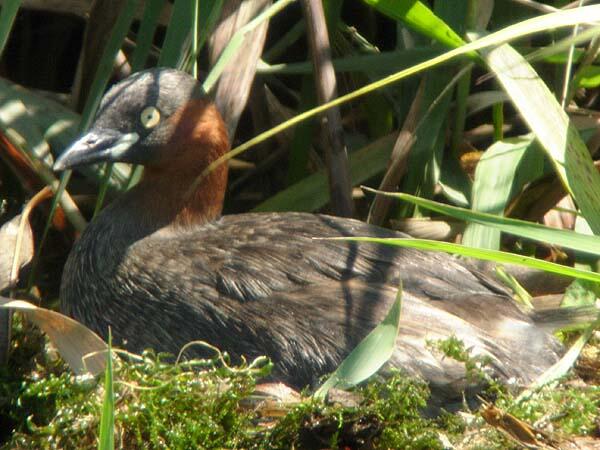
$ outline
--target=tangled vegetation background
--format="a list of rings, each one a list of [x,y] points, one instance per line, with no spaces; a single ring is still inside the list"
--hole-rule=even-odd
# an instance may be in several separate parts
[[[59,176],[51,171],[52,162],[89,123],[107,86],[146,66],[178,67],[195,74],[215,97],[230,130],[235,150],[224,213],[252,211],[319,211],[356,217],[440,242],[439,249],[504,263],[525,263],[522,271],[497,271],[519,299],[529,304],[594,305],[598,291],[597,263],[600,247],[594,235],[600,233],[600,177],[597,172],[600,66],[598,59],[600,7],[585,1],[477,0],[450,1],[358,0],[144,0],[2,0],[0,14],[0,282],[3,306],[17,298],[31,303],[10,305],[21,312],[12,319],[5,308],[0,318],[0,448],[111,448],[110,429],[117,448],[520,448],[600,448],[598,337],[593,325],[559,333],[569,351],[559,367],[522,394],[492,382],[479,405],[453,405],[452,411],[430,411],[427,386],[396,373],[384,380],[374,379],[349,392],[333,390],[325,402],[282,386],[263,383],[271,364],[263,359],[235,367],[216,350],[214,359],[175,364],[152,352],[116,358],[110,376],[83,374],[80,354],[105,348],[56,313],[62,267],[73,242],[97,209],[139,180],[141,169],[120,164]],[[473,376],[480,376],[480,361],[472,361],[462,343],[452,339],[437,344],[452,358],[463,361]],[[360,185],[402,193],[400,201],[361,190]],[[107,355],[99,351],[87,363],[103,368]],[[570,277],[539,276],[526,268],[540,268]]]

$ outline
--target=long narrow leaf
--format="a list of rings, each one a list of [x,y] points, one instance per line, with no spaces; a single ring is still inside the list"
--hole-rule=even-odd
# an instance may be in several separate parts
[[[7,42],[17,13],[21,4],[21,0],[5,0],[2,5],[0,13],[0,55],[2,55]]]
[[[240,145],[210,164],[200,176],[199,181],[216,167],[228,160],[235,157],[271,137],[301,122],[317,115],[329,109],[360,97],[430,68],[471,52],[550,29],[569,26],[580,23],[600,20],[600,5],[594,5],[575,9],[557,12],[534,18],[510,26],[470,43],[449,51],[439,56],[401,71],[342,96],[298,115],[260,134]]]
[[[362,0],[366,3],[373,7],[380,12],[395,20],[399,20],[426,36],[430,37],[447,46],[454,48],[463,45],[464,42],[458,34],[441,19],[432,12],[425,4],[420,1],[410,0]]]
[[[402,285],[400,284],[396,298],[383,321],[365,337],[347,357],[342,362],[336,370],[319,389],[315,392],[314,397],[324,399],[330,389],[334,387],[347,388],[354,386],[372,376],[389,360],[393,353],[400,326],[402,295]]]
[[[160,14],[167,0],[147,0],[136,41],[136,47],[133,54],[131,63],[132,71],[137,71],[142,69],[152,46],[154,34],[157,27]]]
[[[504,45],[496,49],[484,53],[485,60],[493,71],[523,118],[532,130],[552,161],[556,171],[566,189],[573,194],[582,212],[595,234],[600,234],[600,175],[594,166],[590,153],[575,127],[570,122],[568,117],[546,85],[523,57],[508,45]]]
[[[124,6],[114,26],[107,44],[104,50],[87,99],[82,114],[79,130],[83,131],[88,128],[98,107],[112,71],[115,58],[128,32],[134,17],[139,1],[140,0],[128,0]]]
[[[560,275],[600,282],[600,274],[553,263],[526,256],[501,251],[468,247],[462,245],[432,240],[404,238],[384,238],[362,237],[342,237],[340,238],[324,238],[322,239],[341,240],[375,243],[392,246],[414,248],[422,250],[437,251],[460,255],[473,258],[501,263],[515,264],[535,269],[542,270]]]
[[[543,154],[532,147],[535,138],[531,135],[496,141],[483,155],[477,165],[473,187],[471,204],[473,210],[501,216],[514,193],[519,191],[525,183],[533,181],[543,173]],[[470,223],[466,228],[462,242],[466,245],[499,250],[501,230],[492,228],[475,223]]]
[[[184,42],[189,41],[189,37],[191,30],[191,26],[192,18],[190,0],[176,0],[173,6],[170,21],[158,61],[158,66],[172,67],[176,67],[186,49],[184,49]]]
[[[104,397],[99,433],[99,450],[114,450],[114,419],[115,413],[113,378],[112,355],[112,339],[110,330],[109,328],[108,345],[108,349],[106,359],[105,379],[104,388]]]
[[[493,227],[505,232],[518,236],[560,246],[582,252],[600,256],[600,237],[578,233],[568,230],[558,229],[522,220],[502,217],[491,214],[474,211],[444,204],[403,193],[391,193],[379,191],[369,188],[364,188],[366,191],[389,196],[413,203],[424,208],[459,219]]]

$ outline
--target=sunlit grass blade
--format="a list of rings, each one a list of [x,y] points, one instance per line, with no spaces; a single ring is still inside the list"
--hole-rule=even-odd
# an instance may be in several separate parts
[[[209,165],[199,177],[199,181],[218,166],[277,134],[301,122],[317,115],[331,108],[358,98],[364,95],[435,66],[449,61],[457,57],[467,55],[471,52],[550,29],[569,26],[579,23],[600,20],[600,5],[593,5],[576,9],[557,12],[530,19],[504,28],[496,32],[431,59],[413,66],[358,89],[348,94],[339,97],[334,100],[302,113],[258,135],[233,149]]]
[[[108,346],[106,359],[106,363],[104,387],[104,397],[99,432],[99,441],[98,450],[114,450],[114,430],[115,408],[114,396],[113,377],[112,354],[112,338],[110,329],[109,327]]]
[[[407,0],[363,0],[363,1],[382,13],[395,20],[400,20],[423,35],[430,37],[447,46],[454,48],[465,43],[456,32],[437,16],[421,1]]]
[[[587,327],[575,342],[563,356],[563,357],[536,379],[530,387],[519,395],[518,401],[528,399],[534,391],[565,376],[568,372],[575,364],[584,347],[600,324],[600,322],[596,321]]]
[[[507,44],[488,52],[484,51],[484,57],[525,121],[534,133],[553,163],[556,171],[568,192],[572,193],[586,219],[596,234],[600,234],[600,175],[594,165],[587,147],[552,93],[525,59]]]
[[[325,238],[323,239],[340,240],[374,243],[392,246],[414,248],[422,250],[435,251],[439,251],[463,256],[473,258],[501,263],[514,264],[544,271],[560,275],[588,280],[596,282],[600,282],[600,274],[553,263],[531,257],[495,250],[475,248],[446,242],[422,239],[400,238],[347,237],[339,238]]]
[[[331,388],[338,387],[342,389],[352,387],[365,380],[374,374],[389,360],[393,353],[400,326],[400,322],[402,298],[402,284],[400,284],[396,298],[383,321],[365,337],[347,357],[342,362],[336,370],[314,394],[315,398],[324,399]]]
[[[600,255],[600,237],[578,233],[568,230],[552,228],[539,224],[522,220],[502,217],[492,214],[484,213],[444,204],[403,193],[386,193],[369,188],[362,188],[367,191],[389,196],[416,204],[421,207],[462,220],[496,228],[502,231],[518,236],[560,246],[585,253]]]

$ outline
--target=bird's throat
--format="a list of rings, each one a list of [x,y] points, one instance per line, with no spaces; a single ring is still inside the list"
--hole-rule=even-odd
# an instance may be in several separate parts
[[[110,213],[119,220],[124,228],[130,228],[131,237],[141,238],[158,230],[168,228],[185,228],[196,225],[201,225],[215,220],[220,217],[222,209],[227,180],[227,168],[224,166],[215,170],[199,181],[197,173],[191,174],[182,173],[176,174],[163,173],[158,174],[147,171],[140,183],[125,194],[109,207]],[[190,190],[193,185],[196,189]]]

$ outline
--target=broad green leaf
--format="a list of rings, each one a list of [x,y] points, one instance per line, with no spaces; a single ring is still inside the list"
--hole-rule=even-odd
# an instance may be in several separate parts
[[[513,138],[495,142],[483,155],[477,165],[473,187],[471,204],[473,210],[498,215],[503,215],[505,208],[513,195],[521,189],[524,184],[533,180],[543,173],[543,163],[542,154],[535,151],[535,147],[531,147],[535,139],[532,135]],[[500,237],[501,233],[499,229],[487,227],[476,223],[470,223],[466,229],[462,241],[464,245],[495,249],[500,249]]]
[[[466,207],[470,207],[470,202],[472,187],[472,182],[468,175],[462,168],[456,156],[449,154],[444,157],[443,168],[438,183],[445,197],[454,204]]]
[[[106,363],[104,387],[104,397],[99,432],[99,441],[98,450],[114,450],[114,444],[115,407],[113,381],[112,352],[112,339],[109,327],[108,346],[108,350],[106,354]]]
[[[386,193],[368,188],[363,188],[367,191],[389,196],[413,203],[421,207],[462,220],[496,228],[502,231],[518,236],[560,246],[585,253],[600,255],[600,237],[578,233],[568,230],[552,228],[539,224],[517,219],[507,218],[448,205],[402,193]]]
[[[600,274],[544,261],[530,257],[496,250],[475,248],[446,242],[422,239],[400,238],[345,237],[343,238],[326,238],[333,240],[342,240],[383,244],[392,246],[414,248],[423,250],[438,251],[455,254],[478,259],[503,263],[514,264],[541,270],[560,275],[593,281],[600,282]]]
[[[507,44],[493,50],[482,52],[486,61],[507,93],[525,121],[534,133],[553,163],[556,171],[567,191],[573,194],[583,214],[596,234],[600,234],[600,177],[585,144],[579,134],[546,85],[522,56]]]
[[[342,362],[336,370],[314,394],[314,398],[324,399],[331,388],[338,387],[344,389],[354,386],[373,375],[389,360],[393,353],[400,325],[402,294],[402,285],[400,284],[396,298],[383,321],[365,337],[347,357]]]

